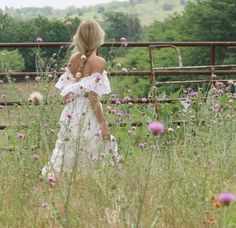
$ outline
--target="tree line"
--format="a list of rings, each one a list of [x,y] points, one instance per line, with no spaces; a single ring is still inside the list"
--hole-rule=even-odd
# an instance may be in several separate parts
[[[224,41],[235,41],[236,37],[236,8],[235,0],[197,0],[193,2],[187,2],[183,13],[173,15],[163,21],[155,21],[149,26],[142,26],[138,15],[134,15],[121,12],[106,12],[102,13],[103,19],[101,23],[106,32],[106,40],[118,40],[123,36],[129,41]],[[71,18],[66,18],[63,20],[56,19],[50,20],[43,16],[21,21],[16,19],[1,11],[0,12],[0,42],[34,42],[37,37],[41,37],[43,41],[58,42],[70,42],[81,20],[79,17]],[[206,48],[181,48],[182,56],[184,65],[188,65],[209,64],[210,51]],[[139,48],[131,48],[126,54],[122,61],[127,66],[139,68],[149,68],[147,51]],[[32,49],[20,48],[11,56],[15,56],[15,62],[17,57],[22,56],[23,62],[20,70],[31,71],[35,70],[35,53]],[[157,50],[155,56],[155,60],[158,66],[174,66],[178,64],[177,59],[173,51],[168,49],[164,50]],[[220,64],[223,63],[234,63],[236,56],[236,52],[234,48],[223,47],[216,50],[216,62]],[[52,48],[46,48],[41,50],[43,56],[49,57],[59,50]],[[61,52],[66,53],[66,49]]]

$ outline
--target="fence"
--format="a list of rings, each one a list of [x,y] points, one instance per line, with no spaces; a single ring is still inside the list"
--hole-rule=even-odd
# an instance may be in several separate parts
[[[112,72],[108,72],[108,76],[124,76],[122,75],[131,76],[149,76],[149,78],[151,85],[171,84],[182,83],[193,83],[216,82],[210,77],[214,74],[219,75],[236,75],[236,69],[228,69],[236,66],[236,65],[232,64],[218,65],[215,64],[215,51],[216,47],[232,47],[236,46],[236,42],[218,41],[211,42],[207,41],[201,42],[181,42],[129,42],[125,43],[119,42],[107,42],[102,46],[107,47],[119,47],[125,45],[128,47],[146,47],[149,54],[150,70],[131,70],[127,72],[120,71]],[[201,66],[183,66],[180,52],[179,47],[209,47],[210,51],[209,62],[207,65]],[[153,61],[153,50],[157,48],[175,48],[179,64],[179,67],[155,68]],[[30,43],[0,43],[0,48],[18,48],[48,47],[69,47],[71,43],[65,42],[34,42]],[[201,80],[197,79],[191,80],[180,80],[160,82],[155,80],[156,75],[160,76],[197,75],[205,75],[206,79]],[[22,78],[26,75],[31,76],[29,77],[34,78],[40,73],[36,72],[9,72],[5,73],[0,71],[0,79],[5,77],[9,75],[14,78]],[[165,99],[161,100],[155,97],[146,101],[149,103],[164,102],[172,102],[174,99]],[[21,105],[20,101],[0,101],[0,105],[6,106],[7,105]],[[136,100],[131,100],[131,102],[136,103],[142,103],[141,98]],[[8,126],[0,126],[0,129],[4,129]],[[223,80],[216,80],[219,81],[227,81],[230,79],[225,79]],[[57,74],[59,75],[59,71]]]

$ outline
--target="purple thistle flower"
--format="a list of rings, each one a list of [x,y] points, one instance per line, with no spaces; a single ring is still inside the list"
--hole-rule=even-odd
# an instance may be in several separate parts
[[[25,135],[24,133],[19,133],[21,132],[17,133],[17,137],[20,139],[24,139]]]
[[[132,99],[128,96],[125,96],[124,99],[124,101],[128,102]]]
[[[198,93],[196,92],[192,92],[191,95],[193,97],[197,96]]]
[[[70,112],[66,112],[65,115],[68,119],[71,119],[72,117],[72,113]]]
[[[51,186],[55,185],[56,181],[56,179],[55,175],[51,174],[48,174],[47,181]]]
[[[157,121],[153,121],[152,123],[151,121],[148,125],[148,129],[153,135],[157,135],[160,134],[164,132],[164,126],[161,122]]]
[[[140,143],[137,145],[141,148],[139,149],[144,149],[145,145],[144,143]]]
[[[40,37],[37,37],[36,40],[36,42],[42,42],[44,40]]]
[[[147,102],[147,98],[145,97],[144,97],[140,100],[144,103]]]
[[[4,108],[4,106],[2,105],[0,105],[0,110]]]
[[[229,205],[230,202],[235,201],[236,197],[235,194],[234,194],[230,192],[221,192],[218,196],[219,201],[220,201],[225,204],[228,205]]]
[[[101,79],[101,75],[100,74],[96,74],[95,81],[97,84]]]
[[[128,69],[127,68],[123,68],[120,70],[124,73],[127,73],[128,71]]]
[[[122,102],[118,99],[115,99],[115,103],[116,105],[120,105],[121,103]]]
[[[184,102],[187,104],[191,104],[192,103],[192,99],[188,98],[186,98]]]
[[[114,114],[118,112],[114,109],[111,109],[110,112]]]
[[[221,108],[219,104],[215,104],[213,108],[213,111],[219,113],[221,110]]]

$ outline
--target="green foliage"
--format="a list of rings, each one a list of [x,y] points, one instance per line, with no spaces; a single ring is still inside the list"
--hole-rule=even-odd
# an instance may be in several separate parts
[[[169,4],[176,6],[168,11],[164,11],[162,7],[166,2],[166,0],[128,0],[126,1],[112,1],[108,3],[99,4],[92,6],[78,8],[74,7],[69,7],[65,9],[52,9],[51,7],[33,8],[34,7],[16,9],[12,8],[6,8],[5,12],[15,18],[22,20],[28,20],[38,16],[44,16],[50,19],[59,19],[64,18],[69,16],[74,18],[79,16],[81,19],[96,18],[100,21],[103,19],[102,12],[109,12],[113,11],[118,12],[130,13],[139,15],[140,21],[142,25],[148,25],[154,21],[152,20],[160,20],[162,21],[175,12],[179,12],[183,11],[184,7],[180,0],[168,0]],[[184,2],[191,1],[187,0]]]
[[[1,50],[0,55],[0,72],[8,72],[9,70],[13,71],[17,71],[18,72],[23,71],[25,67],[24,65],[24,61],[23,57],[19,52],[18,50],[9,51],[7,50]]]
[[[30,20],[23,21],[14,19],[6,14],[0,12],[0,19],[1,23],[0,34],[0,42],[32,42],[36,41],[37,37],[41,37],[43,41],[48,42],[68,42],[72,40],[72,36],[75,32],[80,22],[80,18],[68,18],[64,21],[60,20],[50,20],[45,17],[39,16]],[[35,59],[37,50],[33,49],[25,48],[19,48],[19,52],[21,53],[24,58],[25,63],[25,67],[27,71],[35,71]],[[55,53],[57,53],[60,51],[61,56],[65,56],[67,50],[58,50],[58,48],[42,48],[42,56],[48,59]],[[70,20],[72,24],[68,26],[66,22]]]
[[[111,39],[110,40],[114,39],[117,41],[119,41],[121,37],[125,37],[127,40],[132,41],[139,40],[142,34],[141,25],[140,26],[140,21],[137,15],[131,15],[126,13],[118,12],[107,12],[103,14],[104,20],[103,24],[106,31],[107,37],[107,39]]]

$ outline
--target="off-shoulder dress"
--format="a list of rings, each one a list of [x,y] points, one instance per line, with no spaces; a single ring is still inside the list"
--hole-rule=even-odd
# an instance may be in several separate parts
[[[60,129],[51,158],[47,164],[43,168],[41,172],[44,176],[50,173],[58,174],[64,171],[71,171],[78,168],[82,172],[86,172],[94,165],[95,161],[108,158],[116,162],[118,159],[117,145],[115,137],[111,135],[110,140],[103,140],[101,133],[100,125],[96,117],[86,94],[90,91],[96,92],[98,99],[103,95],[111,92],[109,80],[105,70],[102,74],[98,73],[94,73],[89,76],[83,77],[78,80],[77,82],[67,67],[66,70],[61,76],[55,85],[60,91],[60,95],[64,97],[67,96],[69,100],[65,105],[60,116]],[[100,101],[99,102],[102,109]]]

